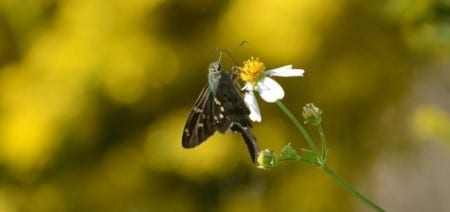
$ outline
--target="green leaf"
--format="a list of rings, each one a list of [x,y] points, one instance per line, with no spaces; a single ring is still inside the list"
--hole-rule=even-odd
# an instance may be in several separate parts
[[[280,155],[280,159],[285,160],[300,160],[301,158],[297,153],[295,149],[292,147],[291,143],[288,143],[287,145],[282,148]]]
[[[319,161],[320,155],[319,155],[315,152],[310,149],[307,149],[303,148],[300,150],[302,150],[304,157],[305,160],[309,162],[318,166],[320,164]]]

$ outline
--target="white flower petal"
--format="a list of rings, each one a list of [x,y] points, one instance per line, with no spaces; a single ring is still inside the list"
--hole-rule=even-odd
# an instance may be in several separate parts
[[[266,71],[266,75],[269,76],[288,77],[298,77],[303,76],[304,72],[304,70],[302,69],[294,69],[293,70],[292,65],[288,65],[284,66]]]
[[[274,80],[268,77],[265,77],[258,81],[257,88],[258,91],[263,100],[267,102],[274,102],[283,98],[284,96],[284,91],[282,87]]]
[[[253,84],[249,83],[246,83],[242,89],[241,90],[245,91],[249,91],[253,92]]]
[[[258,104],[253,91],[251,90],[249,91],[247,90],[244,96],[244,101],[249,108],[250,112],[249,119],[256,122],[261,122],[261,116]]]

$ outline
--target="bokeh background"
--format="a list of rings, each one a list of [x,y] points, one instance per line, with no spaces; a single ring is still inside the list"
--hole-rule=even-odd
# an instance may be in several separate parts
[[[218,1],[196,0],[0,0],[0,211],[297,211],[371,211],[320,170],[303,164],[283,164],[270,171],[256,170],[238,133],[217,134],[195,149],[186,150],[181,147],[181,135],[187,115],[206,79],[208,63],[217,59],[217,48],[228,48],[239,63],[253,56],[259,57],[270,68],[290,64],[306,70],[304,78],[277,79],[286,90],[285,103],[300,117],[302,105],[313,102],[323,110],[324,128],[331,150],[328,160],[331,167],[360,191],[389,211],[450,211],[450,152],[450,0],[394,0],[372,1],[343,0],[251,1],[238,0]],[[261,103],[263,123],[256,123],[253,130],[262,148],[271,148],[278,152],[289,141],[297,148],[306,147],[306,143],[276,105]],[[232,65],[231,59],[224,57],[226,68]],[[309,132],[317,139],[316,129],[308,127]],[[247,45],[238,48],[240,41],[248,41]]]

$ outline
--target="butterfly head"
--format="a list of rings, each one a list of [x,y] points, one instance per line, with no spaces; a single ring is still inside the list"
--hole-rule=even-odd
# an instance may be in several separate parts
[[[220,60],[210,63],[208,70],[209,70],[209,73],[217,73],[221,71],[221,67]]]
[[[221,66],[220,62],[223,54],[223,51],[220,51],[220,54],[218,60],[214,62],[210,63],[209,67],[208,69],[210,74],[216,74],[220,72],[221,70]]]

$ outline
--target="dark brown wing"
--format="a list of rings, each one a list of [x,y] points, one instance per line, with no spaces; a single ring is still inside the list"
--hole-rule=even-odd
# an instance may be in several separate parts
[[[259,150],[256,139],[249,129],[252,127],[248,117],[250,113],[250,111],[243,100],[237,87],[232,79],[227,73],[222,71],[217,86],[216,95],[214,96],[211,91],[208,84],[203,88],[192,109],[186,122],[182,138],[182,146],[185,148],[191,148],[199,145],[218,130],[222,133],[225,133],[229,128],[234,132],[240,132],[246,144],[252,160],[254,163],[256,160],[256,154]]]
[[[231,130],[234,132],[240,132],[246,144],[248,151],[253,162],[254,164],[256,161],[257,153],[259,150],[259,149],[256,138],[255,137],[250,130],[250,127],[244,127],[238,123],[233,123],[231,127]]]
[[[200,94],[195,102],[186,122],[185,125],[182,137],[182,146],[185,148],[191,148],[196,146],[200,144],[213,134],[216,130],[216,126],[213,120],[213,96],[208,85],[209,84],[205,85]]]
[[[243,127],[251,127],[251,123],[248,117],[250,113],[250,111],[243,100],[234,82],[231,78],[226,72],[222,71],[220,79],[218,82],[217,88],[216,95],[213,102],[214,104],[213,109],[214,119],[217,125],[217,129],[222,133],[226,132],[230,127],[232,123],[239,123]]]
[[[216,121],[217,129],[218,130],[223,133],[231,128],[232,132],[240,132],[245,142],[251,158],[255,164],[257,153],[259,148],[255,137],[250,130],[252,126],[249,117],[250,111],[247,106],[243,100],[237,87],[234,82],[228,74],[222,71],[221,77],[218,83],[216,94],[213,101],[214,105],[213,109],[214,119]]]

